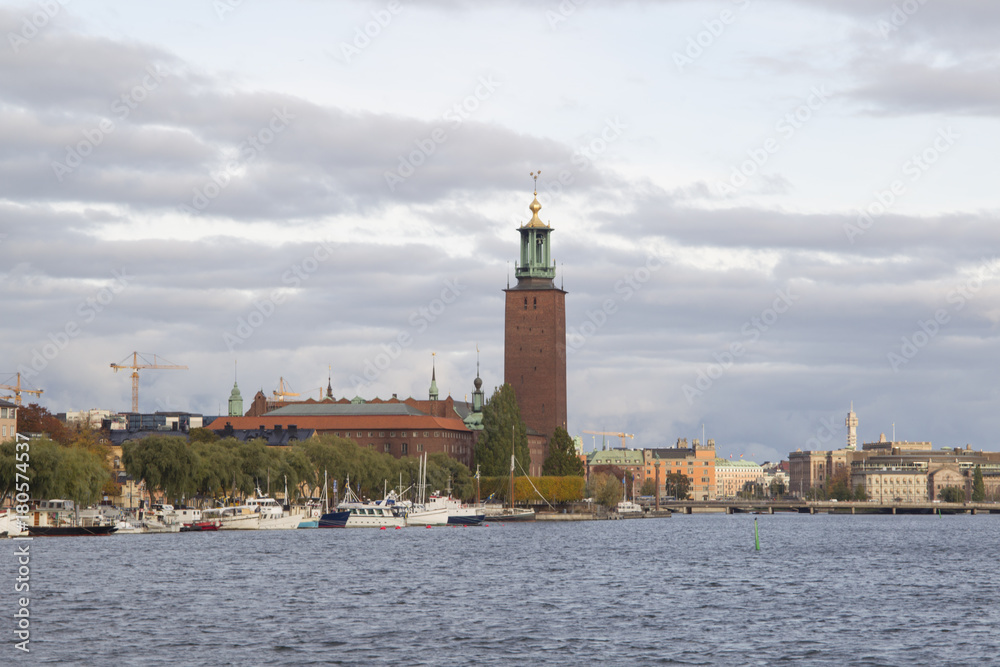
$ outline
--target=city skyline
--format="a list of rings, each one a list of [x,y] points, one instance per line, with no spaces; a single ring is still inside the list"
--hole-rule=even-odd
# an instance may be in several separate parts
[[[485,9],[452,2],[247,3],[17,3],[0,8],[0,133],[0,271],[4,278],[0,380],[21,368],[37,373],[23,381],[46,391],[38,402],[56,411],[130,407],[130,378],[109,368],[137,349],[190,369],[140,374],[140,409],[224,413],[237,359],[244,398],[277,388],[280,376],[305,398],[326,387],[329,365],[334,396],[426,397],[434,356],[440,396],[470,397],[478,363],[487,398],[503,379],[504,293],[518,257],[518,225],[527,222],[537,169],[541,220],[552,225],[556,284],[566,289],[568,429],[633,432],[637,449],[670,446],[678,438],[713,438],[719,454],[778,461],[797,449],[844,447],[849,404],[858,415],[858,445],[895,430],[898,439],[993,450],[998,421],[990,361],[998,355],[997,196],[991,186],[1000,100],[994,44],[1000,7],[980,3],[813,1],[496,3]]]

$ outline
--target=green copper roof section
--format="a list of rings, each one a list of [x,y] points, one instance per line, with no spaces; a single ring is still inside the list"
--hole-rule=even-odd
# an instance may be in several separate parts
[[[639,466],[643,465],[643,456],[642,452],[638,450],[618,449],[603,450],[592,452],[588,457],[588,463],[590,466],[603,465],[616,465]]]
[[[532,218],[526,225],[522,225],[519,229],[521,235],[520,258],[515,270],[516,279],[533,278],[553,279],[555,275],[555,267],[552,263],[551,255],[550,236],[552,228],[542,222],[538,215],[541,206],[537,199],[537,190],[535,198],[529,207],[533,214]]]

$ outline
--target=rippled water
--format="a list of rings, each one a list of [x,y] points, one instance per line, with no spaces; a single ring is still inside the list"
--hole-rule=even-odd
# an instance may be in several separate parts
[[[480,664],[903,665],[990,664],[1000,660],[1000,580],[997,575],[1000,516],[887,516],[759,515],[762,550],[753,550],[753,515],[696,515],[660,520],[492,525],[480,528],[262,531],[37,539],[31,542],[32,654],[23,656],[12,647],[14,542],[0,541],[4,636],[0,663],[108,665],[329,664]]]

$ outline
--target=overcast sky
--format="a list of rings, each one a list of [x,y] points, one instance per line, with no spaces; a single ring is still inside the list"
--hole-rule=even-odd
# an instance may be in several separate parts
[[[632,432],[631,447],[658,447],[705,435],[716,440],[719,456],[775,461],[795,450],[845,445],[844,418],[853,400],[862,442],[890,437],[997,450],[1000,288],[997,168],[1000,106],[1000,3],[981,0],[562,1],[556,2],[174,0],[168,2],[54,0],[0,5],[0,332],[0,383],[21,368],[51,411],[130,407],[130,378],[109,368],[136,350],[190,369],[141,371],[140,410],[225,411],[236,360],[243,397],[276,389],[280,377],[306,398],[326,386],[329,365],[336,397],[426,397],[434,352],[441,394],[463,399],[472,392],[478,345],[486,393],[502,382],[504,293],[538,168],[542,219],[551,223],[557,278],[567,295],[569,429]]]

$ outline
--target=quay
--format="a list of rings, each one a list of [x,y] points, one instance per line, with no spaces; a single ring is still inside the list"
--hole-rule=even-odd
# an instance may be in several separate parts
[[[847,514],[968,514],[1000,514],[1000,503],[980,502],[949,503],[941,502],[904,502],[876,503],[868,501],[817,501],[795,500],[735,500],[682,501],[668,501],[660,503],[660,507],[682,514],[711,513],[723,513],[727,514],[744,513],[774,514],[780,512],[810,514],[824,513]]]

